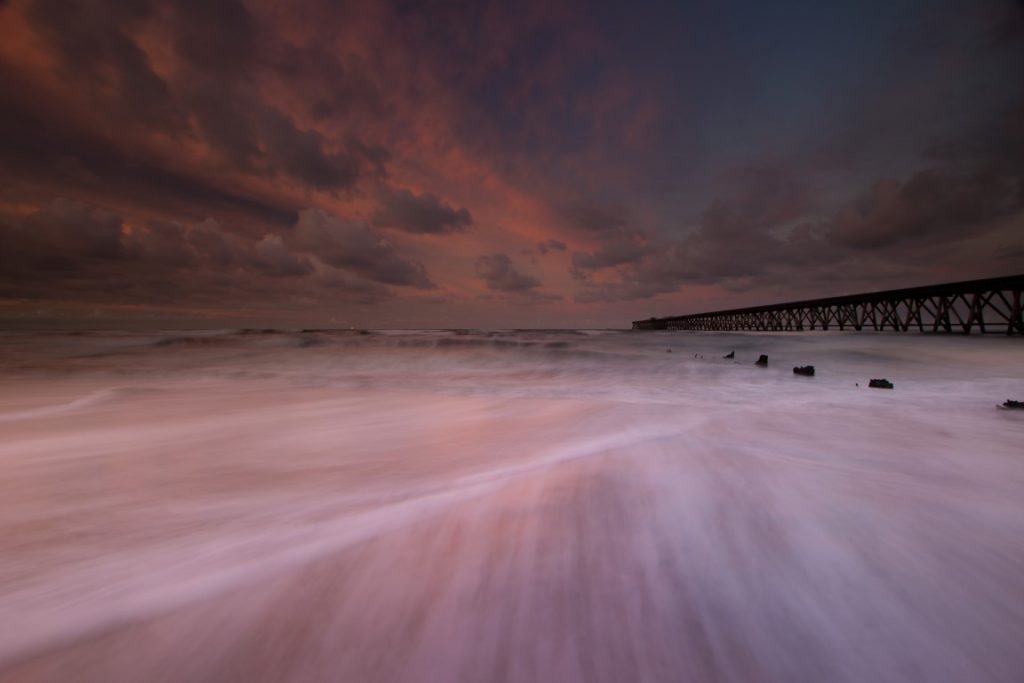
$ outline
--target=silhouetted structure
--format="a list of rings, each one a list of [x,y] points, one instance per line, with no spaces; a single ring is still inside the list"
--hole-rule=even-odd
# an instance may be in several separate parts
[[[1024,275],[1011,276],[867,293],[645,320],[633,322],[633,330],[776,331],[841,330],[909,331],[953,333],[994,333],[1024,335],[1024,318],[1022,314],[1022,291],[1024,287]]]

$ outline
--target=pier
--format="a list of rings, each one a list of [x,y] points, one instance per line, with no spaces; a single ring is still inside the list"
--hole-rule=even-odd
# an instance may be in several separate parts
[[[638,330],[765,331],[862,330],[907,332],[1024,335],[1024,317],[1022,313],[1022,292],[1024,288],[1024,274],[1018,275],[840,296],[634,321],[631,329]]]

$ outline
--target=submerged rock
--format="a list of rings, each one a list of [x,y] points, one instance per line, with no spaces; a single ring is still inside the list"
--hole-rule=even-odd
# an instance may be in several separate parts
[[[766,367],[768,364],[768,356],[762,353],[754,364],[759,366]]]
[[[809,365],[807,366],[797,366],[793,368],[793,373],[798,375],[809,376],[815,376],[815,369],[813,365]]]
[[[725,359],[732,359],[735,357],[735,353],[736,352],[732,351],[724,356],[722,357]]]
[[[871,379],[869,382],[869,387],[874,388],[893,389],[894,387],[893,383],[888,380],[883,378],[884,379]]]

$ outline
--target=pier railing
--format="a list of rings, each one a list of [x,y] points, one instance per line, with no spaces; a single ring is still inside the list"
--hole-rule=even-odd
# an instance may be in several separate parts
[[[1024,275],[1011,276],[808,300],[635,321],[632,326],[634,330],[777,331],[838,330],[910,331],[944,333],[969,333],[1024,335],[1024,318],[1022,314],[1022,292],[1024,288]]]

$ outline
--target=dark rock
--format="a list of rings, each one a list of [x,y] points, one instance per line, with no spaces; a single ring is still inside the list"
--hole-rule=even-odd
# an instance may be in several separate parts
[[[761,354],[755,364],[759,366],[766,367],[768,364],[768,355]]]
[[[668,349],[667,348],[666,353],[672,353],[672,349]]]
[[[1002,405],[1003,408],[1010,409],[1019,409],[1024,410],[1024,401],[1020,401],[1008,399]]]
[[[735,356],[735,352],[733,350],[722,358],[729,359],[733,359]]]
[[[793,368],[794,374],[806,376],[815,376],[815,369],[813,365],[809,365],[807,366],[797,366]]]
[[[894,387],[893,383],[886,379],[871,379],[869,382],[869,387],[874,388],[893,389]]]

